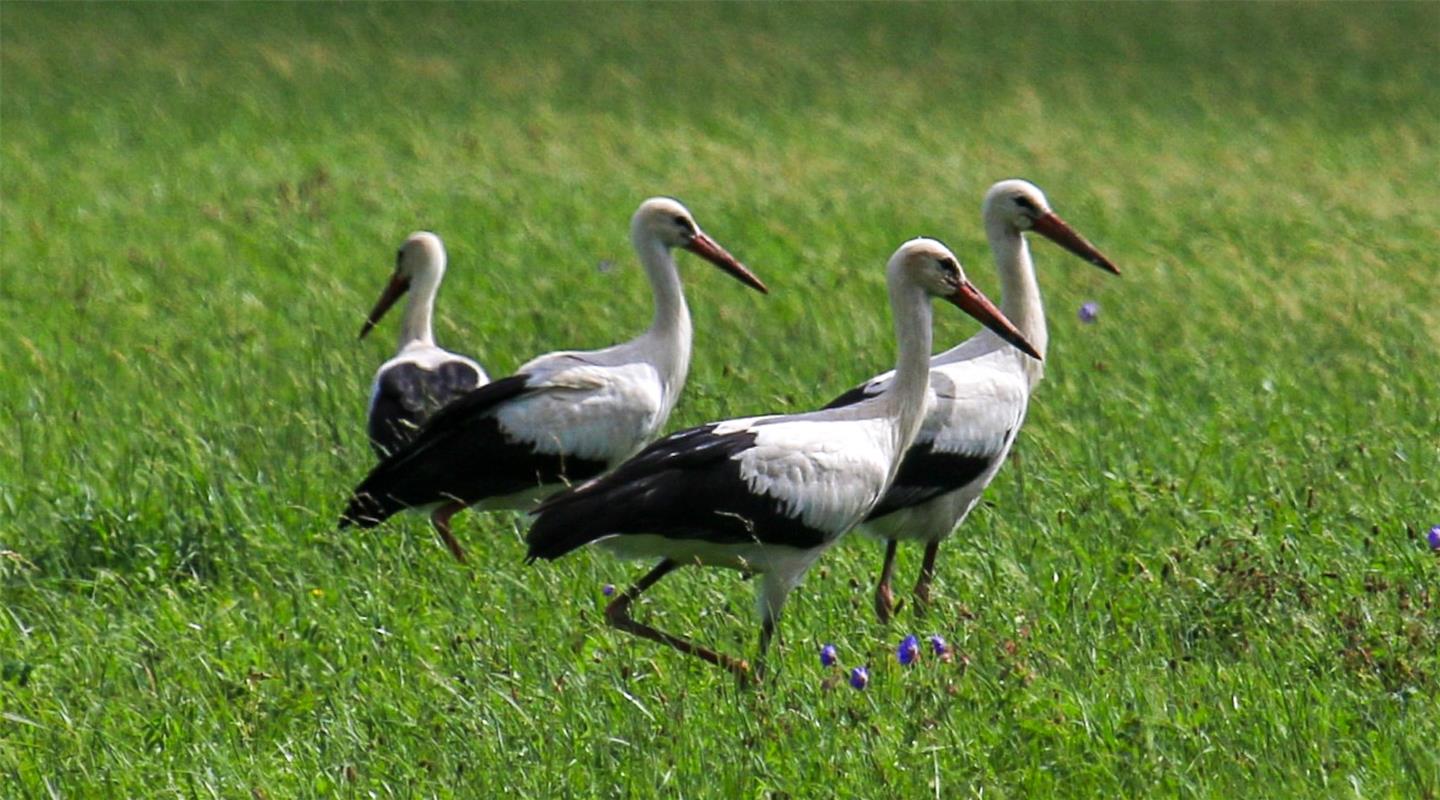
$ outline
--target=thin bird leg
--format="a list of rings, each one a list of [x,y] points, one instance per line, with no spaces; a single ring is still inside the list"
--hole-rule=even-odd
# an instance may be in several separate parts
[[[465,508],[464,504],[454,501],[450,501],[436,509],[431,516],[431,522],[438,534],[456,559],[463,564],[467,563],[464,551],[452,533],[450,522],[452,516]]]
[[[936,559],[940,545],[939,541],[932,541],[927,544],[924,554],[920,574],[914,589],[916,613],[922,615],[927,610],[931,600],[930,588],[933,578]]]
[[[759,653],[754,671],[756,681],[762,680],[766,669],[766,653],[776,627],[774,618],[766,614],[762,620],[759,647]]]
[[[874,601],[874,606],[877,616],[882,623],[889,623],[895,606],[894,595],[890,585],[898,541],[891,538],[887,543],[881,574],[876,589]]]
[[[657,566],[609,604],[605,612],[607,621],[611,626],[632,634],[666,645],[732,672],[743,679],[750,673],[750,667],[745,661],[734,659],[683,639],[635,621],[629,614],[629,605],[642,593],[680,565],[677,561],[667,559],[661,561]]]

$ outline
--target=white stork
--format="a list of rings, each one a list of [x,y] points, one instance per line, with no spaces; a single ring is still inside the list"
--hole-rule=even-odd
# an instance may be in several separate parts
[[[890,582],[898,539],[918,540],[927,543],[921,570],[914,591],[917,607],[926,608],[939,544],[962,522],[1002,464],[1025,417],[1029,396],[1043,375],[1042,363],[1021,353],[999,337],[984,331],[931,359],[929,402],[923,426],[904,458],[894,482],[863,524],[862,531],[888,542],[875,597],[875,610],[881,621],[888,621],[895,604]],[[1036,278],[1024,231],[1035,231],[1103,270],[1119,275],[1114,264],[1052,211],[1041,189],[1024,180],[1005,180],[990,187],[983,205],[984,225],[1001,280],[1003,312],[1043,356],[1049,340]],[[884,392],[894,379],[894,372],[882,374],[837,398],[826,407],[841,408]]]
[[[763,294],[766,285],[698,227],[686,207],[670,198],[653,198],[643,202],[631,219],[631,239],[651,284],[655,309],[651,327],[633,341],[597,351],[563,351],[542,355],[522,365],[515,374],[480,387],[438,413],[411,442],[379,463],[353,492],[339,526],[373,527],[400,510],[412,508],[430,511],[433,526],[458,560],[464,562],[464,552],[450,531],[450,516],[469,505],[485,509],[529,509],[535,500],[565,485],[594,477],[638,451],[660,431],[675,404],[688,372],[693,331],[672,249],[678,246],[695,253]]]
[[[446,251],[439,237],[429,232],[417,232],[408,237],[396,254],[395,271],[358,334],[362,340],[402,295],[411,292],[402,322],[397,353],[379,367],[372,382],[367,415],[369,440],[377,456],[383,457],[411,439],[422,424],[439,409],[488,381],[488,376],[475,359],[443,349],[435,344],[432,328],[434,302],[446,269]]]
[[[728,420],[681,431],[658,441],[605,476],[549,498],[539,506],[528,538],[528,559],[554,559],[593,541],[624,557],[660,560],[658,565],[608,606],[605,617],[616,628],[674,647],[745,677],[748,664],[633,620],[628,607],[644,591],[677,567],[692,564],[732,568],[763,575],[757,588],[762,660],[786,597],[814,561],[843,534],[860,522],[880,499],[923,420],[931,340],[931,296],[944,297],[1021,349],[1031,349],[1013,325],[966,279],[955,256],[936,240],[916,239],[903,244],[887,262],[887,279],[899,348],[897,378],[888,392],[841,408],[799,414]]]

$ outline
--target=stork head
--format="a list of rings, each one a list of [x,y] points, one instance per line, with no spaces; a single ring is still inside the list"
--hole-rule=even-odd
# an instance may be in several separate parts
[[[917,238],[904,243],[890,259],[889,272],[892,287],[897,282],[908,283],[918,287],[927,294],[947,300],[991,330],[1003,339],[1037,360],[1043,358],[1023,335],[983,293],[969,282],[957,258],[942,242],[928,238]]]
[[[1054,213],[1042,191],[1030,182],[1018,179],[997,182],[988,191],[984,201],[983,214],[987,224],[998,223],[1009,227],[1017,232],[1032,231],[1047,238],[1090,263],[1113,274],[1120,274],[1118,268],[1092,244]]]
[[[417,280],[431,283],[438,282],[446,268],[446,251],[439,237],[431,232],[417,232],[408,237],[397,252],[394,269],[389,282],[367,317],[359,335],[363,339],[401,296],[405,294]]]
[[[762,281],[699,227],[686,207],[678,201],[667,197],[656,197],[644,201],[636,211],[631,222],[632,238],[637,242],[656,242],[668,249],[681,248],[697,254],[746,285],[763,293],[768,293],[768,289]]]

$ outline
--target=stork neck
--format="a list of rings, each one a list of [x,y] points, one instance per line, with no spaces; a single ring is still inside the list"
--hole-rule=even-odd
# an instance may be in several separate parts
[[[898,444],[901,451],[907,448],[917,434],[922,420],[928,386],[932,339],[932,310],[929,298],[921,288],[912,282],[892,279],[890,295],[898,348],[897,364],[892,385],[886,395],[886,409],[897,422]]]
[[[648,354],[661,374],[667,389],[674,395],[684,382],[688,369],[693,331],[690,317],[676,263],[670,249],[656,239],[637,234],[632,236],[633,243],[651,285],[654,305],[654,314],[651,325],[642,338],[648,340]]]
[[[668,337],[682,335],[688,338],[690,330],[690,317],[677,267],[670,249],[657,240],[647,238],[643,240],[637,240],[634,244],[651,286],[654,305],[654,314],[649,331],[654,334]]]
[[[1042,355],[1046,352],[1048,337],[1041,298],[1027,241],[1014,226],[999,220],[987,220],[987,234],[1002,286],[1001,311]]]
[[[399,350],[416,344],[434,346],[432,323],[434,304],[443,273],[443,267],[436,269],[422,269],[414,276],[400,330]]]

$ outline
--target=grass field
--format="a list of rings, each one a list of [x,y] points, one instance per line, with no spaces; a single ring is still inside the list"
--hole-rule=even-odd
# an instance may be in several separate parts
[[[1439,5],[224,5],[42,5],[0,4],[0,779],[3,797],[631,796],[739,797],[1436,796],[1440,791],[1440,562],[1423,540],[1440,518],[1440,112]],[[852,537],[827,556],[789,603],[768,686],[747,693],[718,671],[603,626],[601,585],[631,581],[643,568],[593,553],[526,568],[518,517],[466,515],[457,530],[476,564],[459,568],[417,517],[359,535],[333,530],[341,499],[371,463],[363,437],[364,392],[395,331],[354,339],[406,233],[428,227],[444,236],[452,254],[437,335],[501,375],[539,351],[619,342],[648,321],[648,295],[625,236],[629,213],[646,195],[671,194],[773,287],[765,299],[686,259],[697,332],[693,370],[671,427],[732,415],[813,407],[891,363],[882,265],[899,241],[924,233],[948,240],[982,288],[999,295],[978,215],[986,185],[1023,175],[1126,271],[1113,279],[1042,242],[1034,245],[1052,327],[1049,365],[1015,454],[975,515],[942,552],[935,612],[881,627],[868,610],[880,546]],[[689,571],[660,586],[640,614],[733,652],[754,654],[753,588],[730,574]],[[905,633],[946,635],[961,657],[902,669],[893,648]],[[815,658],[825,641],[873,675],[861,693]],[[939,310],[937,343],[969,337],[971,321]],[[1099,301],[1100,321],[1083,326],[1074,309]],[[902,586],[919,565],[914,549],[901,555]]]

